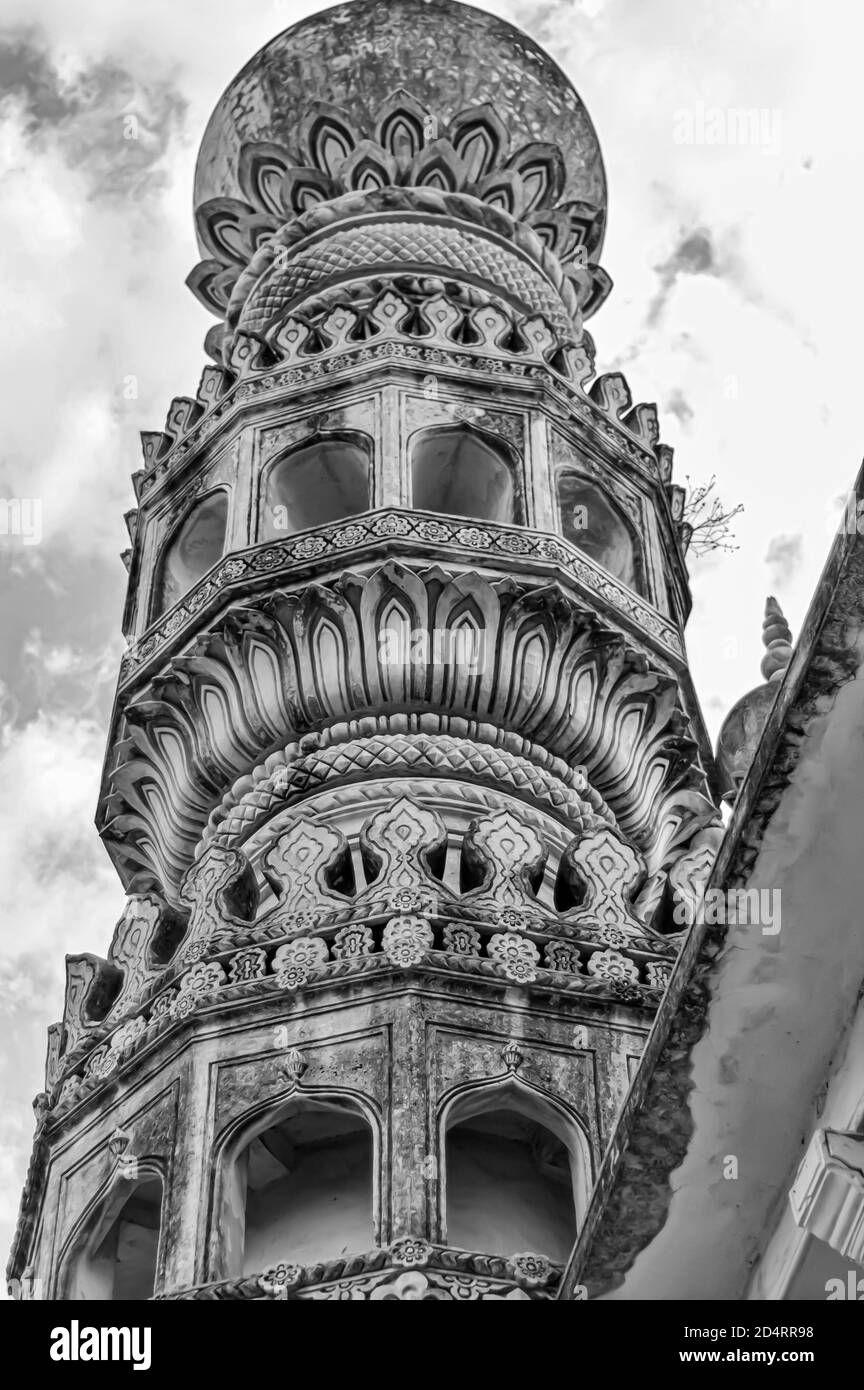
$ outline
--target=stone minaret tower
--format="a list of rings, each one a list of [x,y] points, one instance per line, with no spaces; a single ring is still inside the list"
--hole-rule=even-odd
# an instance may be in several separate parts
[[[64,1019],[50,1029],[45,1089],[10,1273],[18,1289],[48,1298],[550,1299],[682,940],[681,917],[710,861],[718,824],[710,756],[681,640],[689,605],[682,500],[651,404],[634,405],[620,374],[594,376],[594,345],[583,325],[611,288],[601,265],[606,183],[596,135],[577,93],[550,58],[512,26],[451,0],[360,0],[305,20],[270,42],[227,88],[203,136],[194,195],[201,259],[188,284],[216,320],[197,397],[173,400],[163,432],[146,435],[132,514],[126,632],[97,825],[130,897],[105,959],[69,955]]]

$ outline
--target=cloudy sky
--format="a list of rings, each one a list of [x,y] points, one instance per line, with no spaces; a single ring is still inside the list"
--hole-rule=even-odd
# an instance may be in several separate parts
[[[209,319],[182,284],[197,257],[190,208],[195,151],[210,111],[232,75],[267,38],[320,5],[283,0],[74,0],[5,0],[0,31],[0,280],[3,310],[0,357],[4,396],[0,496],[42,499],[42,543],[0,535],[0,866],[6,901],[0,948],[3,1047],[0,1082],[0,1249],[7,1250],[33,1134],[30,1100],[42,1084],[45,1027],[61,1013],[64,953],[106,950],[123,898],[92,824],[107,718],[121,645],[123,514],[134,502],[129,476],[140,465],[137,431],[161,426],[171,395],[195,394]],[[603,259],[616,288],[592,324],[601,370],[624,369],[636,400],[657,400],[663,438],[676,447],[676,479],[703,482],[716,473],[721,497],[746,509],[735,522],[738,550],[693,562],[694,609],[688,632],[691,661],[712,737],[730,704],[758,680],[762,607],[767,593],[776,593],[796,633],[815,586],[864,443],[859,380],[864,278],[859,265],[864,128],[858,107],[860,44],[854,7],[837,0],[496,0],[487,7],[521,25],[550,50],[576,83],[600,134],[610,185],[610,226]],[[750,141],[732,141],[723,113],[742,107],[758,114]],[[124,139],[124,116],[137,116],[139,139]]]

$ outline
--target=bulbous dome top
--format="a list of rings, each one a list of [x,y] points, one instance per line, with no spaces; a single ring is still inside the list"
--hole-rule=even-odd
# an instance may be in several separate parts
[[[306,18],[272,39],[247,63],[226,89],[207,126],[196,167],[195,209],[215,198],[244,196],[239,167],[241,148],[249,142],[269,142],[290,150],[296,149],[302,123],[311,103],[325,103],[346,113],[359,128],[370,127],[387,98],[400,89],[406,90],[445,126],[467,108],[492,104],[507,125],[511,149],[533,142],[558,145],[564,161],[562,199],[591,203],[602,216],[606,199],[605,179],[598,139],[583,103],[557,64],[533,41],[510,24],[473,7],[447,0],[354,0]]]

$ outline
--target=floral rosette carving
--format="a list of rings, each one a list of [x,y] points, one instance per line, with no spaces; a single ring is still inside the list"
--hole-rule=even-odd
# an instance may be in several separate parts
[[[404,1237],[392,1243],[388,1252],[393,1263],[404,1268],[419,1268],[428,1264],[432,1254],[432,1247],[425,1239],[414,1237]]]
[[[536,979],[539,954],[536,945],[529,939],[510,932],[506,934],[499,933],[492,936],[487,947],[487,953],[502,969],[508,977],[518,983],[527,983]]]
[[[181,990],[172,1001],[170,1012],[173,1019],[180,1021],[190,1016],[197,1008],[202,996],[190,990]]]
[[[505,932],[522,932],[536,927],[539,920],[536,915],[516,908],[505,908],[497,914],[497,923]]]
[[[599,928],[597,934],[598,938],[609,946],[615,948],[625,947],[630,938],[627,932],[615,923],[603,922]]]
[[[190,943],[183,948],[181,960],[188,964],[201,960],[206,955],[209,948],[209,943],[205,938],[201,938]]]
[[[429,541],[448,542],[451,538],[451,529],[438,522],[432,521],[424,521],[417,524],[417,530],[419,535],[424,539]]]
[[[225,984],[225,971],[218,962],[199,962],[186,972],[181,979],[179,992],[170,1005],[170,1011],[173,1018],[180,1019],[188,1017],[207,996]]]
[[[290,929],[292,933],[300,934],[313,931],[321,923],[322,912],[311,909],[301,909],[292,914],[290,918]]]
[[[478,549],[488,548],[492,543],[492,538],[486,533],[474,527],[460,529],[456,534],[456,539],[458,543],[467,547]]]
[[[388,900],[389,906],[392,911],[399,914],[412,914],[421,913],[432,902],[431,895],[424,895],[414,889],[408,888],[402,888],[391,894]]]
[[[389,515],[378,520],[373,528],[376,534],[383,535],[407,535],[410,530],[410,525],[406,518]]]
[[[419,965],[433,945],[434,935],[431,926],[425,918],[414,916],[400,916],[392,919],[385,927],[382,938],[382,945],[384,953],[393,964],[406,968]]]
[[[324,964],[328,958],[328,949],[326,941],[318,937],[305,937],[285,943],[275,951],[271,966],[280,988],[292,990],[297,989],[307,982],[310,974]]]
[[[339,547],[347,547],[357,544],[364,539],[367,533],[364,529],[359,526],[353,525],[347,527],[340,531],[333,534],[332,540],[333,544]]]
[[[115,1031],[110,1040],[111,1049],[121,1055],[131,1050],[135,1045],[140,1037],[146,1030],[146,1022],[144,1018],[139,1016],[124,1023]]]
[[[528,1287],[538,1287],[548,1282],[552,1272],[552,1265],[548,1258],[542,1255],[531,1252],[512,1255],[509,1259],[509,1263],[517,1280],[522,1284]]]
[[[219,988],[225,981],[225,973],[223,967],[217,962],[209,962],[196,965],[186,972],[182,978],[180,984],[181,992],[189,992],[202,995]]]
[[[607,949],[593,953],[587,965],[587,970],[590,975],[600,979],[611,981],[634,982],[638,981],[638,967],[632,960],[613,949]]]
[[[297,542],[294,548],[294,555],[299,559],[312,558],[322,552],[326,547],[326,541],[320,537],[310,537]]]
[[[282,1294],[297,1287],[302,1280],[303,1272],[303,1267],[295,1263],[281,1263],[264,1272],[261,1277],[262,1288]]]

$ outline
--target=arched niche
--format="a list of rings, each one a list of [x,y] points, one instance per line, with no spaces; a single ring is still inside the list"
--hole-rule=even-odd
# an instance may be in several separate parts
[[[507,524],[522,521],[516,464],[509,447],[493,436],[466,424],[439,426],[425,431],[415,439],[411,451],[412,505],[417,509]]]
[[[545,1255],[555,1263],[566,1263],[589,1199],[591,1160],[587,1137],[575,1116],[538,1089],[511,1078],[462,1090],[447,1106],[441,1117],[442,1185],[441,1238],[452,1247],[506,1256],[527,1251]]]
[[[164,1185],[157,1169],[138,1169],[138,1178],[117,1180],[105,1195],[94,1203],[78,1224],[61,1267],[60,1298],[73,1301],[137,1301],[150,1299],[154,1294],[158,1268]]]
[[[338,1098],[316,1099],[305,1095],[263,1115],[237,1133],[223,1152],[218,1225],[213,1234],[214,1266],[220,1278],[259,1273],[281,1262],[307,1265],[365,1251],[376,1245],[375,1136],[368,1116],[355,1103]]]
[[[188,512],[163,547],[156,569],[151,619],[154,620],[171,607],[210,569],[218,562],[224,551],[228,514],[228,494],[222,489],[200,499]]]
[[[600,487],[574,470],[564,469],[557,474],[556,485],[562,531],[564,536],[608,572],[632,589],[642,592],[641,557],[637,541],[622,514]]]
[[[259,540],[272,539],[336,521],[369,510],[371,494],[371,442],[360,434],[319,436],[296,446],[276,459],[267,470],[262,495],[259,526]]]

